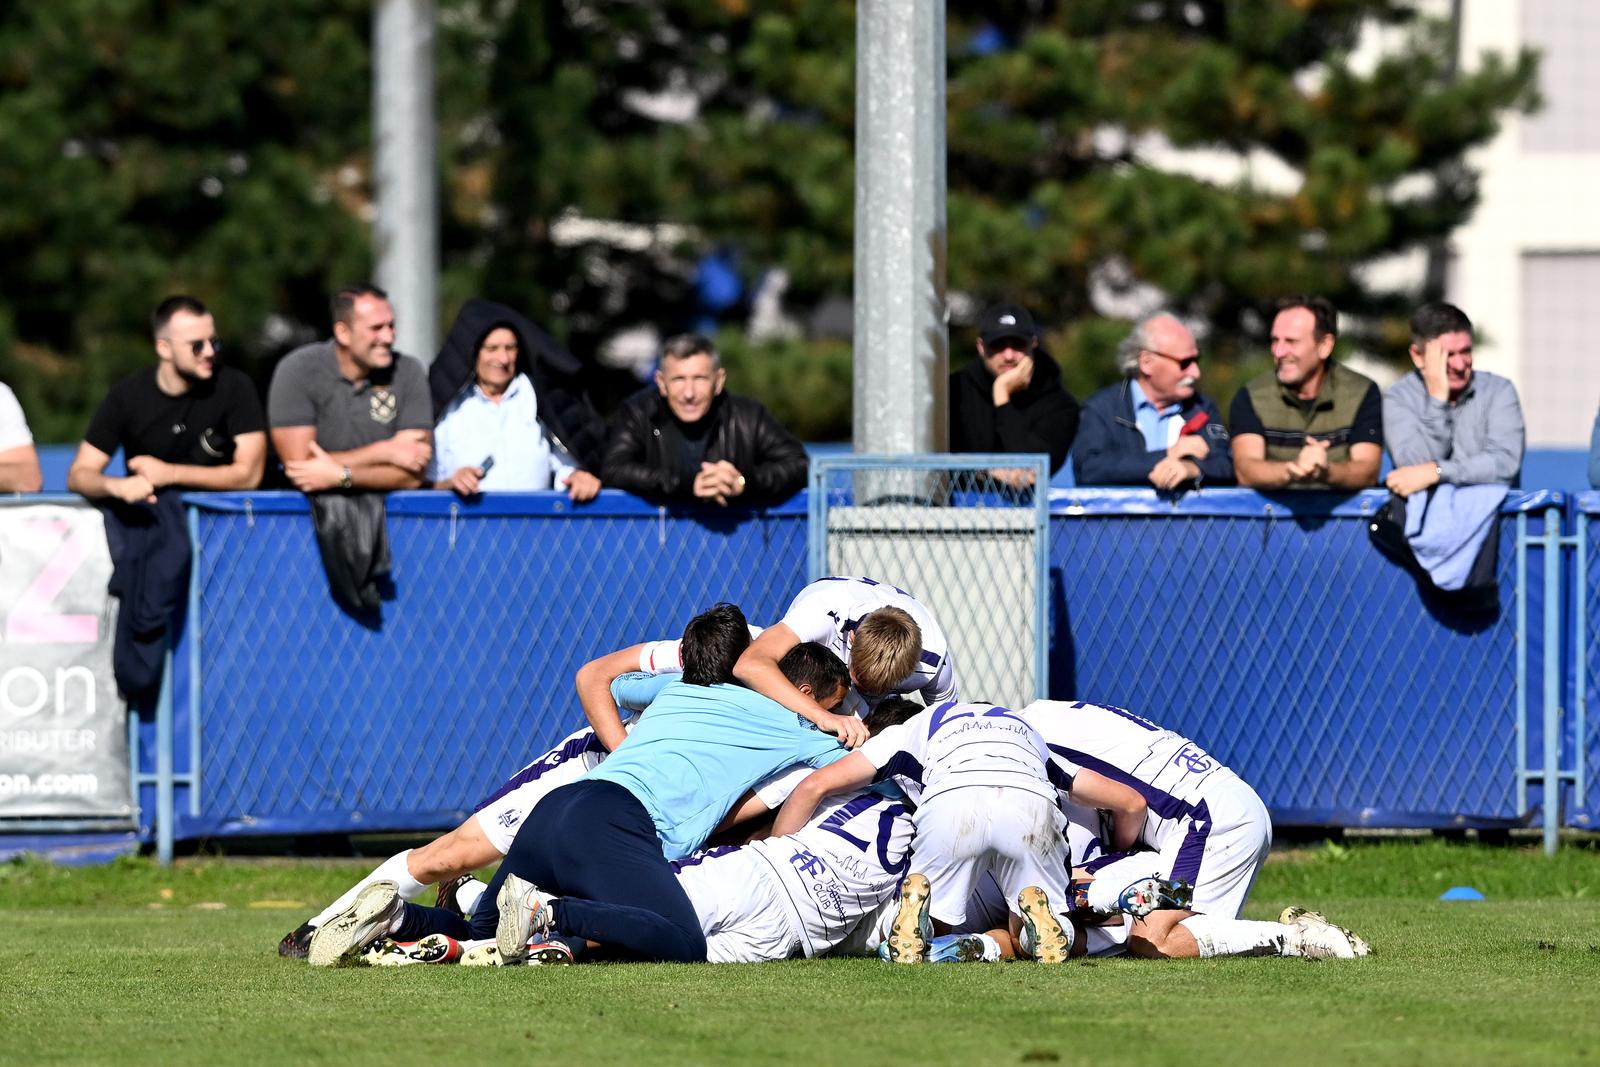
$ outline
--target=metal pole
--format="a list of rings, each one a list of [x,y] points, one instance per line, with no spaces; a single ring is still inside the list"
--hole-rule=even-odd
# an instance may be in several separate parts
[[[1560,769],[1562,702],[1560,668],[1561,646],[1560,615],[1561,511],[1557,506],[1544,509],[1544,614],[1542,638],[1544,678],[1543,711],[1542,839],[1545,855],[1555,855],[1558,849],[1561,820],[1562,775]]]
[[[854,448],[856,452],[897,454],[940,451],[945,447],[948,334],[946,319],[946,64],[944,0],[860,0],[857,11],[854,333]]]
[[[431,364],[437,348],[439,235],[435,137],[434,3],[430,0],[376,0],[372,25],[375,219],[374,224],[375,282],[389,292],[397,314],[397,350]]]

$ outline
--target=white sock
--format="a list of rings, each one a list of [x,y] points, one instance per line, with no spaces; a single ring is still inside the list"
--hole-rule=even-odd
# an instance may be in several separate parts
[[[1299,943],[1294,928],[1277,922],[1230,919],[1196,913],[1180,923],[1195,937],[1202,958],[1270,955],[1299,956]]]
[[[389,880],[396,882],[401,898],[408,901],[417,899],[427,887],[412,877],[407,866],[407,858],[412,850],[407,850],[389,858],[354,885],[325,909],[309,921],[312,926],[318,927],[350,906],[362,889],[376,881]]]
[[[470,917],[475,910],[482,895],[487,889],[487,884],[474,878],[460,885],[457,890],[457,902],[460,909],[463,914]]]

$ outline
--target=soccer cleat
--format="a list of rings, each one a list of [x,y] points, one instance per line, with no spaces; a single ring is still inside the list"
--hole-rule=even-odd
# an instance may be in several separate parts
[[[1297,932],[1300,944],[1300,953],[1304,958],[1320,960],[1361,958],[1370,954],[1370,946],[1363,938],[1346,928],[1331,923],[1318,913],[1309,911],[1302,911],[1291,924]]]
[[[1018,903],[1023,922],[1023,938],[1036,962],[1052,964],[1064,963],[1068,958],[1072,944],[1071,928],[1064,928],[1052,909],[1048,897],[1041,888],[1030,886],[1019,892]]]
[[[447,910],[457,915],[464,915],[457,899],[458,893],[461,887],[475,878],[471,872],[466,872],[438,884],[435,907]]]
[[[472,943],[464,949],[459,961],[462,966],[502,966],[497,944],[492,940],[484,940]]]
[[[1137,918],[1142,918],[1155,910],[1188,909],[1192,903],[1193,887],[1186,882],[1151,877],[1134,883],[1123,890],[1118,899],[1118,910]]]
[[[1327,923],[1326,917],[1319,912],[1296,905],[1291,905],[1284,908],[1279,914],[1278,921],[1285,925],[1293,925],[1300,917],[1309,917],[1316,921]]]
[[[460,943],[444,934],[430,934],[415,942],[396,942],[388,938],[382,938],[369,947],[362,955],[362,961],[374,966],[403,966],[417,964],[448,964],[457,962],[462,954]]]
[[[331,966],[346,956],[360,951],[386,934],[392,921],[402,913],[404,902],[400,899],[396,882],[384,880],[371,883],[360,892],[350,906],[315,930],[308,949],[308,962],[313,966]]]
[[[311,940],[316,928],[309,923],[303,923],[294,930],[287,934],[279,941],[277,950],[280,957],[299,959],[303,959],[307,957]]]
[[[983,934],[970,933],[938,936],[931,939],[926,962],[939,963],[995,962],[999,960],[998,945]]]
[[[549,902],[551,898],[531,883],[514,874],[508,874],[497,895],[496,902],[499,913],[496,931],[496,940],[502,964],[519,963],[527,954],[529,941],[537,934],[543,935],[550,927],[553,917]]]
[[[527,953],[523,961],[525,965],[535,966],[542,965],[568,965],[574,962],[572,951],[566,944],[558,941],[536,941],[527,944]]]
[[[880,951],[882,957],[892,963],[911,964],[925,962],[932,931],[928,912],[931,896],[931,886],[927,877],[918,872],[907,875],[901,891],[899,907],[883,947],[887,947],[887,955]]]

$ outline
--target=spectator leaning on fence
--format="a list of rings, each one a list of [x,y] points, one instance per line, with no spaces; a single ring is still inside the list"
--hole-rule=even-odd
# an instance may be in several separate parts
[[[1354,490],[1375,485],[1382,455],[1382,400],[1375,382],[1332,359],[1337,333],[1337,314],[1331,303],[1322,297],[1292,297],[1279,302],[1271,330],[1271,350],[1276,369],[1242,386],[1232,401],[1229,420],[1236,477],[1239,485],[1264,490],[1292,488],[1325,488]]]
[[[1447,303],[1429,303],[1418,309],[1411,319],[1411,358],[1416,370],[1397,381],[1383,394],[1383,425],[1385,441],[1395,465],[1385,483],[1390,490],[1404,497],[1442,483],[1457,485],[1497,484],[1514,485],[1518,480],[1524,447],[1524,422],[1515,385],[1503,377],[1473,370],[1473,327],[1463,311]]]
[[[332,299],[333,338],[303,346],[286,355],[274,372],[268,399],[273,444],[294,487],[307,493],[354,488],[380,490],[420,488],[432,453],[432,408],[425,369],[417,360],[394,352],[395,315],[385,292],[371,285],[356,285],[339,290]]]
[[[154,502],[157,491],[168,486],[202,490],[251,490],[260,484],[266,451],[265,419],[255,388],[243,372],[219,364],[220,350],[213,317],[201,302],[184,295],[164,299],[151,316],[157,364],[117,382],[99,405],[68,471],[68,488],[90,499],[113,497],[129,503]],[[126,454],[126,477],[110,477],[103,473],[119,447]]]
[[[11,389],[0,381],[0,492],[38,492],[42,486],[42,475],[33,439],[20,404]]]
[[[809,464],[803,447],[760,402],[724,391],[726,373],[709,338],[685,334],[669,340],[664,347],[653,390],[646,389],[628,399],[612,417],[602,469],[602,482],[657,502],[700,500],[725,505],[733,501],[760,507],[787,499],[804,485]]]
[[[589,468],[598,469],[605,427],[576,382],[582,365],[529,320],[509,308],[481,299],[465,303],[428,374],[438,416],[434,432],[435,455],[428,477],[432,487],[470,496],[482,491],[530,491],[564,487],[573,501],[585,502],[597,496],[602,482]]]
[[[1078,402],[1061,386],[1059,365],[1039,347],[1036,325],[1027,310],[1015,304],[999,304],[986,309],[979,318],[978,360],[949,376],[950,450],[957,453],[1048,453],[1052,474],[1064,464],[1079,426]],[[1033,471],[1019,468],[990,471],[992,476],[1019,489],[1031,486]]]
[[[1234,481],[1228,431],[1214,402],[1196,390],[1201,375],[1200,354],[1192,332],[1174,316],[1160,312],[1139,322],[1118,347],[1117,362],[1125,381],[1096,392],[1085,402],[1073,457],[1076,482],[1080,485],[1151,485],[1160,490],[1173,490]]]

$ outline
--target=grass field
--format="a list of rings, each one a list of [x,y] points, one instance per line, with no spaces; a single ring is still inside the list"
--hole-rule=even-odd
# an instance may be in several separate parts
[[[0,911],[10,930],[0,957],[0,1063],[225,1063],[452,1064],[457,1062],[911,1064],[1339,1064],[1600,1063],[1600,849],[1570,846],[1552,860],[1532,850],[1423,840],[1320,846],[1276,852],[1258,882],[1247,915],[1270,918],[1284,903],[1312,903],[1369,937],[1374,956],[1347,962],[1257,959],[1155,963],[1131,960],[1078,961],[1056,969],[1027,964],[897,968],[862,959],[740,966],[599,965],[575,968],[431,968],[314,970],[274,955],[275,940],[367,868],[354,862],[194,859],[165,870],[141,860],[74,870],[29,861],[0,866]],[[1489,899],[1480,903],[1441,903],[1438,893],[1457,884],[1477,886]]]

